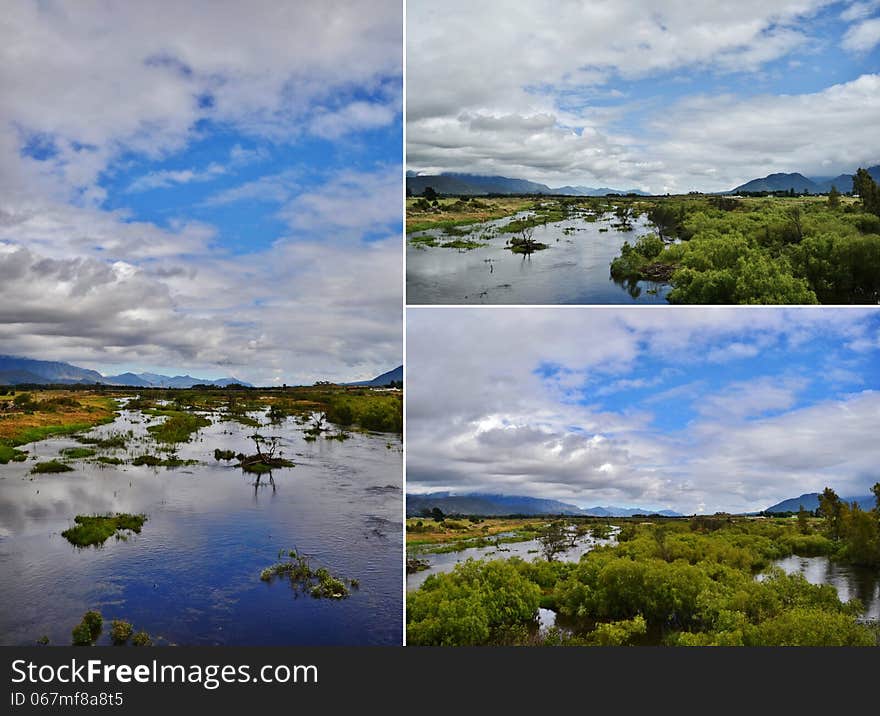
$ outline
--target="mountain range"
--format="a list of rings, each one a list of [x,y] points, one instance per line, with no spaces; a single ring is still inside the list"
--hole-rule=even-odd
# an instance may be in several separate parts
[[[609,194],[631,194],[648,195],[637,189],[614,189],[605,187],[597,188],[582,186],[568,186],[553,188],[543,184],[522,179],[499,176],[490,176],[456,173],[445,173],[437,175],[419,175],[408,171],[406,179],[406,187],[412,195],[419,195],[429,186],[438,193],[448,195],[526,194],[537,194],[579,196],[603,196]]]
[[[842,194],[853,190],[853,174],[841,174],[835,177],[813,177],[809,178],[800,173],[775,173],[764,177],[752,180],[733,189],[730,193],[767,191],[768,192],[793,190],[797,193],[806,193],[817,194],[828,193],[834,185]],[[880,164],[866,169],[875,181],[880,182]]]
[[[445,513],[488,516],[521,515],[558,515],[612,517],[626,517],[637,515],[657,514],[672,517],[683,516],[678,513],[668,510],[658,510],[639,508],[606,507],[580,508],[574,505],[554,500],[528,497],[478,493],[455,495],[445,492],[421,494],[408,494],[406,502],[407,516],[418,516],[424,510],[430,510],[436,507]]]
[[[401,365],[368,381],[362,381],[344,384],[351,386],[378,387],[386,386],[393,382],[403,383],[403,366]]]
[[[461,173],[445,173],[434,175],[421,175],[409,170],[406,177],[406,186],[411,195],[419,195],[429,186],[438,193],[446,195],[535,194],[574,196],[604,196],[610,194],[634,194],[645,196],[651,195],[638,189],[615,189],[606,187],[568,186],[552,188],[547,185],[523,179],[500,176],[489,176]],[[853,174],[843,174],[833,177],[808,177],[800,173],[774,173],[764,177],[753,179],[725,193],[788,191],[792,189],[797,193],[823,194],[829,192],[834,185],[842,194],[852,190]],[[880,183],[880,164],[866,169],[874,180]]]
[[[787,499],[763,510],[769,513],[792,512],[798,512],[801,506],[808,511],[815,511],[819,506],[819,493],[808,493],[800,496],[800,497]],[[868,496],[850,497],[841,497],[842,502],[851,503],[856,502],[862,510],[870,510],[874,508],[876,501],[873,495]]]
[[[99,384],[135,387],[186,388],[197,384],[224,387],[230,384],[237,384],[252,388],[248,383],[231,377],[212,380],[197,378],[188,375],[168,376],[151,373],[141,373],[137,374],[129,372],[112,376],[105,376],[98,372],[62,362],[44,361],[0,354],[0,385],[31,384]]]

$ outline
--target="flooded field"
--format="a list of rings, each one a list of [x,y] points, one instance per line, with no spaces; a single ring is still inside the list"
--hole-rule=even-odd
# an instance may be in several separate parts
[[[53,438],[22,446],[29,459],[0,466],[0,598],[5,606],[0,617],[0,644],[26,645],[41,641],[56,645],[71,644],[71,632],[88,609],[101,612],[106,626],[98,644],[109,643],[109,621],[119,618],[148,633],[155,644],[236,645],[399,644],[401,639],[401,483],[401,441],[397,435],[348,431],[348,439],[309,438],[298,420],[287,416],[270,424],[263,413],[248,413],[260,426],[240,424],[216,413],[198,413],[212,422],[198,431],[190,442],[176,444],[177,467],[130,464],[147,453],[169,458],[146,429],[166,419],[123,408],[113,422],[83,433],[88,439],[124,435],[125,447],[99,449],[96,456],[71,457],[91,448],[71,437]],[[260,580],[261,571],[279,561],[279,552],[291,550],[308,557],[309,564],[353,585],[347,598],[315,598],[284,579]],[[77,547],[62,535],[80,514],[139,513],[147,516],[140,533],[118,533],[100,545]],[[278,453],[295,465],[260,474],[243,472],[236,459],[215,459],[214,450],[253,454],[255,429],[267,438],[276,437]],[[33,474],[34,465],[55,459],[74,468],[62,473]]]
[[[608,212],[596,215],[583,211],[565,219],[535,226],[532,239],[549,247],[529,254],[514,253],[506,245],[515,236],[504,231],[506,225],[529,217],[532,212],[522,212],[506,218],[456,229],[451,236],[438,229],[411,233],[407,238],[407,303],[414,304],[583,304],[665,303],[670,287],[666,284],[643,281],[616,282],[610,278],[610,265],[627,239],[631,243],[651,229],[644,215],[631,220],[630,231],[617,228],[614,214]],[[473,248],[454,248],[443,245],[452,242],[460,242]]]

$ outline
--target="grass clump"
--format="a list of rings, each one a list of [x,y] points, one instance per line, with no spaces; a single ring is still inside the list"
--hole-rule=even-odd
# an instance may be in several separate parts
[[[145,454],[137,457],[130,463],[135,466],[166,467],[170,468],[198,464],[198,460],[187,460],[181,459],[175,456],[164,458],[149,454]]]
[[[66,448],[61,451],[61,455],[67,458],[74,459],[81,459],[91,457],[95,455],[96,451],[90,448],[76,447],[71,448]]]
[[[127,642],[132,636],[134,632],[132,624],[123,620],[113,620],[111,623],[111,629],[110,634],[113,644],[119,646],[126,644]]]
[[[82,444],[90,445],[97,449],[118,449],[125,448],[130,434],[128,435],[121,433],[113,433],[105,437],[87,436],[75,436],[75,439]]]
[[[133,635],[132,640],[132,645],[140,647],[143,646],[152,646],[153,643],[149,635],[146,631],[142,630]]]
[[[234,450],[228,450],[214,449],[214,459],[218,461],[223,460],[229,461],[233,459],[237,456]]]
[[[96,458],[96,462],[107,465],[122,465],[125,461],[119,458],[113,457],[104,456],[100,456]]]
[[[74,518],[75,526],[61,533],[71,543],[78,547],[83,547],[103,544],[106,540],[115,535],[119,539],[124,539],[127,533],[140,533],[142,526],[147,519],[145,515],[135,515],[123,513],[112,515],[97,515],[91,516],[79,515]]]
[[[85,613],[81,621],[72,631],[73,646],[90,646],[98,639],[101,633],[103,624],[103,619],[100,613],[91,609]]]
[[[203,427],[209,426],[212,422],[202,416],[179,412],[169,412],[169,417],[161,424],[148,427],[147,429],[158,442],[169,443],[175,443],[188,442],[194,433]]]
[[[350,590],[359,588],[359,581],[355,579],[341,579],[334,576],[325,568],[312,569],[307,556],[299,554],[294,550],[282,551],[278,555],[284,560],[263,570],[260,575],[261,581],[270,582],[276,578],[287,578],[295,591],[309,594],[315,598],[345,599],[350,595]]]
[[[27,459],[27,451],[21,451],[9,446],[0,444],[0,464],[6,464],[11,461],[16,462],[21,462]]]
[[[32,474],[61,473],[75,470],[74,468],[64,463],[54,460],[39,462],[35,464],[31,471]]]

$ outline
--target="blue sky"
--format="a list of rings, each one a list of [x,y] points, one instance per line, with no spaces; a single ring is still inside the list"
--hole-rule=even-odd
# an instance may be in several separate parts
[[[706,512],[755,510],[830,485],[846,496],[864,494],[880,477],[874,433],[880,411],[880,314],[877,310],[752,308],[655,309],[411,309],[408,313],[408,490],[485,491],[553,498],[587,507],[609,505]]]
[[[809,176],[831,176],[880,163],[880,145],[872,128],[880,122],[880,4],[874,0],[747,0],[741,3],[626,0],[615,2],[569,2],[546,0],[511,9],[501,2],[471,3],[455,0],[442,6],[423,0],[408,3],[408,169],[421,172],[460,171],[523,177],[557,186],[569,184],[644,189],[652,192],[729,189],[749,179],[775,172],[802,172]]]
[[[212,2],[129,4],[18,0],[6,7],[0,71],[4,89],[0,128],[0,352],[70,362],[110,374],[129,370],[192,374],[210,379],[229,375],[260,384],[366,379],[399,365],[402,359],[401,310],[402,12],[400,2],[339,0],[309,4]]]

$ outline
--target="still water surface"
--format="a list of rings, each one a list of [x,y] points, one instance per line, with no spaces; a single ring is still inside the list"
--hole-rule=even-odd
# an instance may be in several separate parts
[[[261,480],[212,457],[215,447],[253,454],[252,428],[214,416],[214,422],[178,450],[181,458],[199,460],[201,464],[173,469],[130,466],[101,466],[85,460],[71,460],[75,473],[29,475],[33,461],[0,465],[0,639],[1,644],[27,645],[46,634],[53,645],[71,644],[71,631],[87,609],[98,609],[105,617],[104,644],[111,619],[122,618],[147,631],[156,643],[215,645],[400,644],[401,638],[402,467],[399,437],[351,432],[350,440],[307,443],[294,419],[259,428],[262,435],[279,435],[284,456],[296,462],[295,468],[275,470],[272,485],[264,474]],[[359,579],[361,588],[344,601],[297,596],[286,581],[260,582],[259,571],[277,561],[279,550],[295,549],[310,556],[313,568],[324,566],[335,576]],[[108,512],[144,513],[149,517],[140,534],[121,542],[110,538],[102,547],[76,548],[60,535],[77,515]],[[123,410],[114,423],[91,430],[90,435],[132,430],[143,437],[148,418],[138,411]],[[58,456],[61,449],[80,445],[68,437],[22,446],[43,461]],[[139,445],[105,454],[126,458],[157,450],[154,443],[144,438]]]
[[[633,231],[620,231],[612,227],[614,216],[608,212],[595,221],[588,221],[578,216],[534,227],[533,239],[550,247],[527,256],[515,253],[504,247],[512,234],[492,235],[483,246],[469,250],[423,246],[407,241],[407,302],[413,304],[592,304],[665,303],[670,286],[651,282],[617,283],[610,278],[610,263],[619,253],[624,241],[634,242],[641,235],[653,230],[644,215],[632,222]],[[446,236],[435,230],[413,233],[407,237],[434,236],[444,243],[461,237],[465,240],[492,234],[514,219],[530,216],[530,212],[521,212],[515,216],[475,225],[466,237]]]

